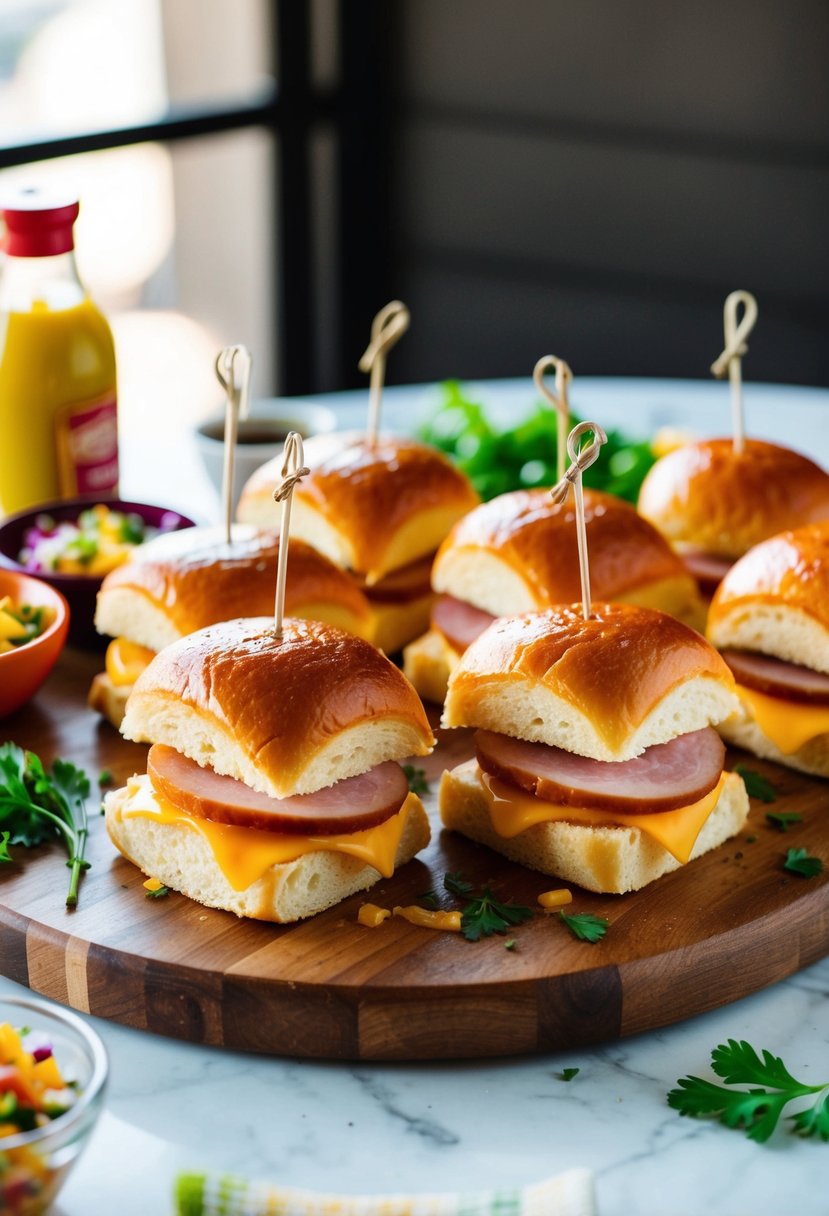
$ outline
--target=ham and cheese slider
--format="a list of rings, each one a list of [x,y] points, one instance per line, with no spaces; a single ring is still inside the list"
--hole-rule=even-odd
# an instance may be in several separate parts
[[[140,675],[129,698],[121,730],[126,738],[151,743],[147,772],[105,798],[106,825],[116,847],[149,876],[201,903],[249,917],[284,922],[310,916],[390,875],[428,843],[431,834],[426,813],[397,761],[409,755],[426,755],[435,743],[419,699],[400,671],[368,642],[323,623],[285,619],[280,637],[275,637],[273,618],[239,619],[206,628],[165,647]]]
[[[736,678],[740,709],[718,727],[726,739],[756,754],[808,773],[829,777],[829,522],[782,533],[756,546],[733,566],[720,585],[710,606],[708,638],[721,652]]]
[[[432,571],[432,585],[438,595],[431,614],[431,630],[404,650],[404,670],[422,696],[436,702],[444,701],[448,678],[466,648],[495,618],[575,602],[581,593],[574,504],[554,504],[548,488],[508,492],[474,509],[455,526],[438,551]],[[663,536],[628,503],[602,491],[583,491],[594,595],[598,600],[627,602],[664,611],[700,628],[705,612],[695,582]]]
[[[211,624],[245,615],[258,616],[273,612],[279,539],[272,534],[261,533],[250,527],[234,526],[229,545],[224,528],[193,528],[160,536],[137,548],[131,560],[108,574],[97,596],[95,624],[100,633],[114,637],[107,650],[104,672],[94,677],[88,703],[119,727],[126,701],[138,675],[159,650],[183,636]],[[371,629],[370,609],[364,595],[342,571],[308,545],[291,539],[286,592],[286,612],[293,617],[321,620],[367,638]]]
[[[383,434],[374,442],[358,431],[313,436],[305,445],[305,458],[313,471],[294,490],[291,534],[309,543],[351,575],[368,600],[372,612],[372,642],[387,653],[393,653],[427,629],[432,599],[430,572],[435,551],[456,522],[480,501],[468,480],[441,452],[414,440]],[[281,456],[255,472],[243,489],[237,513],[239,520],[262,527],[274,526],[276,508],[271,493],[281,463]]]
[[[745,439],[740,452],[728,437],[682,445],[655,463],[644,479],[638,502],[638,511],[663,533],[681,556],[709,599],[733,563],[753,546],[782,531],[829,519],[829,475],[810,459],[786,447],[754,439]]]
[[[741,777],[723,772],[724,746],[712,725],[731,715],[737,702],[731,672],[715,650],[695,631],[665,614],[637,606],[595,603],[586,622],[580,606],[569,606],[497,620],[469,647],[450,678],[443,725],[475,727],[476,759],[443,774],[439,804],[444,825],[530,868],[600,893],[621,893],[638,888],[722,843],[741,829],[748,813],[748,800]]]

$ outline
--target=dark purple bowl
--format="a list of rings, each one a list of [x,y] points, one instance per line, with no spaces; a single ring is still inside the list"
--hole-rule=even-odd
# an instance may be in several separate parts
[[[171,525],[167,530],[177,531],[194,525],[194,521],[178,512],[164,507],[104,497],[81,497],[63,501],[44,503],[6,518],[0,522],[0,567],[32,574],[62,592],[70,606],[69,643],[85,649],[103,649],[109,640],[100,636],[93,626],[96,598],[103,576],[28,571],[18,560],[26,532],[33,527],[38,516],[49,515],[57,522],[76,521],[81,511],[99,503],[118,511],[138,514],[150,527],[160,527],[162,520]]]

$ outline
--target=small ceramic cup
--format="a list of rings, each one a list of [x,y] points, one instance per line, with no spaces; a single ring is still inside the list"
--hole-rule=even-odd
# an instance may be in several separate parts
[[[287,434],[291,431],[297,431],[305,438],[311,435],[336,430],[337,418],[333,410],[318,404],[289,399],[254,400],[249,418],[239,421],[234,467],[232,506],[234,515],[243,486],[254,471],[281,451]],[[218,494],[221,495],[224,464],[224,439],[225,413],[221,411],[212,415],[199,425],[194,432],[195,442],[206,470]]]

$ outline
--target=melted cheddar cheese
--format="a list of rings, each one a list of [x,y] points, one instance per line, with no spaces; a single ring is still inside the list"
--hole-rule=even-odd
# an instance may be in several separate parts
[[[725,779],[724,773],[715,788],[697,802],[671,811],[631,814],[555,804],[520,791],[504,781],[481,771],[481,783],[485,794],[491,822],[495,832],[506,839],[516,836],[538,823],[561,821],[598,827],[625,827],[638,828],[659,843],[682,865],[688,861],[703,825],[717,804]]]
[[[794,702],[778,697],[773,697],[738,684],[737,693],[762,731],[784,755],[793,754],[815,737],[829,732],[829,707],[808,705]]]
[[[350,855],[375,868],[385,877],[392,877],[398,847],[414,795],[409,794],[400,811],[378,826],[348,834],[314,836],[298,834],[281,834],[276,832],[222,824],[188,814],[178,808],[153,789],[148,776],[136,776],[127,783],[127,797],[115,813],[121,819],[140,817],[164,824],[175,824],[199,832],[210,847],[217,864],[234,890],[245,890],[255,882],[273,865],[291,862],[310,852],[331,851]]]
[[[120,687],[132,685],[154,657],[156,652],[150,649],[129,641],[122,637],[117,637],[109,645],[106,652],[105,663],[106,671],[113,685]]]

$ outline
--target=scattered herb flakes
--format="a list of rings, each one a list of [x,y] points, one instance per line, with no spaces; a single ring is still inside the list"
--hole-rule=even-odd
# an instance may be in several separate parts
[[[8,844],[10,840],[11,833],[7,831],[3,831],[0,835],[0,862],[12,862],[13,859],[8,849]]]
[[[409,765],[403,765],[402,768],[407,779],[410,792],[419,795],[428,795],[430,787],[426,779],[425,770]]]
[[[765,1049],[760,1056],[748,1042],[729,1039],[728,1043],[717,1046],[712,1053],[712,1070],[729,1085],[750,1084],[752,1089],[732,1089],[692,1076],[681,1078],[667,1096],[668,1104],[682,1115],[696,1117],[715,1116],[728,1127],[744,1130],[749,1138],[759,1143],[767,1141],[775,1129],[785,1106],[794,1099],[818,1094],[810,1108],[789,1117],[793,1134],[829,1141],[829,1083],[809,1086],[795,1080],[780,1059]]]
[[[514,938],[509,938],[504,942],[504,946],[506,950],[511,951],[515,951],[517,947],[517,940]]]
[[[110,786],[114,783],[114,778],[112,772],[106,769],[100,772],[98,776],[98,786],[102,788]]]
[[[149,899],[159,899],[167,896],[170,890],[167,886],[162,885],[154,889],[145,891],[145,897]]]
[[[580,1067],[565,1067],[558,1075],[557,1073],[559,1079],[564,1082],[569,1082],[575,1078],[580,1072]]]
[[[420,903],[424,904],[427,908],[434,909],[438,908],[439,904],[438,898],[434,890],[431,889],[420,894],[416,897]]]
[[[734,771],[741,776],[744,782],[748,795],[765,803],[774,803],[777,799],[777,791],[775,787],[766,777],[745,765],[739,762],[735,767]]]
[[[814,877],[823,871],[824,865],[822,859],[808,855],[806,848],[789,848],[782,867],[788,871],[806,878]]]
[[[477,941],[482,937],[505,933],[508,928],[521,924],[530,919],[533,914],[532,909],[517,904],[500,902],[487,886],[480,896],[472,899],[462,911],[461,930],[465,938],[470,941]]]
[[[758,838],[754,835],[750,835],[745,838],[747,844],[751,844],[756,843]]]
[[[461,896],[468,896],[473,890],[473,884],[465,879],[462,872],[449,873],[444,874],[443,884],[446,890],[454,894]]]
[[[766,812],[766,819],[770,824],[782,832],[787,832],[790,825],[802,822],[803,818],[801,814],[793,812]]]
[[[0,746],[0,830],[9,831],[9,844],[33,847],[58,837],[62,838],[69,855],[68,866],[71,872],[66,904],[71,907],[77,905],[80,874],[90,866],[84,855],[88,831],[86,800],[90,792],[90,782],[85,773],[69,762],[59,759],[54,760],[51,773],[47,773],[38,756],[9,742]]]
[[[559,918],[577,939],[593,943],[600,941],[606,934],[609,923],[607,918],[589,914],[570,914],[560,911],[558,914]]]

